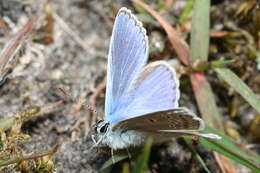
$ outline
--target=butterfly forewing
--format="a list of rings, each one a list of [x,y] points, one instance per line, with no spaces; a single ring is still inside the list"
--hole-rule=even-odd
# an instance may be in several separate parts
[[[126,103],[120,105],[115,112],[113,116],[114,116],[110,123],[115,123],[127,118],[130,118],[159,111],[172,109],[178,107],[179,93],[179,82],[177,78],[174,70],[166,62],[160,61],[148,64],[145,68],[144,67],[138,77],[130,88],[129,92],[125,96],[123,101]]]
[[[174,109],[168,110],[155,112],[148,114],[123,120],[116,124],[113,128],[113,130],[120,128],[128,130],[135,130],[147,132],[159,133],[165,131],[174,131],[178,132],[178,131],[182,132],[185,131],[198,131],[203,129],[204,127],[204,121],[197,117],[192,113],[188,110],[184,108],[176,108],[178,109]]]
[[[108,61],[107,83],[106,96],[106,101],[105,105],[106,109],[105,112],[106,117],[109,121],[113,119],[111,116],[118,106],[122,104],[122,99],[126,94],[135,79],[147,60],[148,50],[148,41],[145,30],[142,25],[130,11],[125,8],[121,8],[116,18],[112,34],[109,52]]]

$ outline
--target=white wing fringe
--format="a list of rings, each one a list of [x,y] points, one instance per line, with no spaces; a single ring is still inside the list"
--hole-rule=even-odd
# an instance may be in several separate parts
[[[216,134],[210,133],[203,134],[199,133],[195,135],[199,136],[204,137],[212,139],[221,139],[222,137]]]
[[[183,133],[189,135],[194,135],[203,137],[213,139],[221,139],[222,137],[216,134],[210,133],[201,133],[192,131],[184,130],[160,130],[160,132],[176,133]]]

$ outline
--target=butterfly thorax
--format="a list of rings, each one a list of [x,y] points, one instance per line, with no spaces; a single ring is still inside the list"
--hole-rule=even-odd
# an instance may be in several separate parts
[[[145,141],[146,137],[146,135],[141,132],[133,130],[128,130],[124,128],[118,128],[114,130],[112,130],[112,126],[108,122],[104,120],[101,120],[93,127],[95,139],[98,139],[95,141],[99,142],[99,140],[101,144],[108,146],[114,149],[120,149],[127,148],[131,146],[136,146],[140,145]]]

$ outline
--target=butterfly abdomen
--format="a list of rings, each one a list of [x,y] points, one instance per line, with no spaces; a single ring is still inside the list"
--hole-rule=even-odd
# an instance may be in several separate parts
[[[110,130],[107,134],[107,136],[103,139],[102,143],[116,150],[117,149],[122,149],[127,148],[131,146],[136,146],[140,145],[144,142],[146,138],[144,134],[141,132],[140,132],[133,130],[129,130],[125,131],[121,130],[116,130],[114,131]]]

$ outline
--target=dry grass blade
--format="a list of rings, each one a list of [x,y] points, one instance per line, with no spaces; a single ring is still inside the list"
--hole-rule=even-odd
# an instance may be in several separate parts
[[[190,74],[190,78],[192,83],[192,86],[199,109],[202,116],[205,121],[205,122],[218,129],[223,129],[223,127],[221,123],[220,116],[215,100],[214,95],[212,91],[212,89],[203,72],[195,72]]]
[[[186,65],[189,65],[189,47],[187,43],[183,40],[178,32],[162,17],[154,10],[144,3],[139,0],[131,0],[135,3],[139,5],[149,12],[154,18],[156,18],[165,30],[168,36],[169,40],[176,52],[181,61]]]
[[[229,158],[228,160],[225,156],[218,154],[220,153],[214,152],[213,151],[214,157],[215,155],[216,160],[218,163],[220,167],[220,169],[221,169],[223,173],[236,173],[236,172],[235,168],[231,165]]]
[[[24,161],[35,159],[49,155],[53,155],[54,154],[58,151],[59,145],[56,145],[53,149],[49,151],[36,154],[34,154],[27,156],[18,157],[8,160],[0,160],[0,167],[6,166],[11,164],[18,163]]]
[[[33,17],[24,25],[22,29],[15,34],[5,46],[3,50],[1,51],[0,58],[0,79],[5,67],[8,62],[15,54],[22,44],[25,39],[26,35],[32,30],[33,25],[35,22],[36,17]]]

